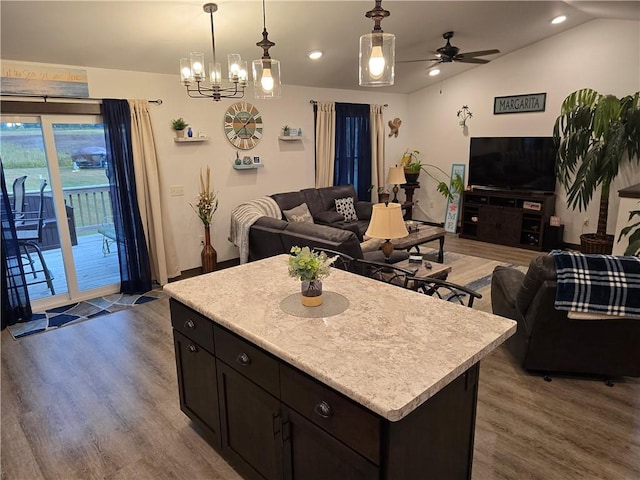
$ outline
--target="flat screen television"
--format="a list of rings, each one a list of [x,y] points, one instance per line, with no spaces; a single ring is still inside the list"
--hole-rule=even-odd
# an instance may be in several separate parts
[[[556,181],[554,170],[557,149],[554,144],[553,137],[472,137],[470,143],[469,169],[468,184],[475,187],[506,189],[519,191],[554,192]]]

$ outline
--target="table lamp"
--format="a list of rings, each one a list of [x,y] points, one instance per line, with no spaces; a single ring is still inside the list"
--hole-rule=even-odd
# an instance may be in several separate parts
[[[409,235],[405,225],[400,204],[387,202],[373,205],[371,219],[365,235],[373,238],[384,239],[385,241],[382,245],[382,250],[386,262],[390,264],[390,258],[393,251],[393,245],[390,240],[404,237]]]
[[[394,196],[392,202],[395,203],[399,203],[397,198],[397,194],[399,190],[399,184],[406,184],[406,178],[404,172],[404,167],[394,166],[396,167],[390,167],[388,172],[387,183],[390,184],[394,184],[393,190]]]

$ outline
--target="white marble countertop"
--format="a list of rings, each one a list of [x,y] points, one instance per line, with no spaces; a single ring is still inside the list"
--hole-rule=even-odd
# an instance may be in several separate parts
[[[279,306],[282,299],[300,290],[299,282],[287,274],[287,254],[164,285],[164,290],[172,297],[389,420],[396,421],[404,417],[501,344],[516,331],[516,323],[508,319],[482,312],[336,269],[323,282],[324,290],[340,293],[349,300],[349,308],[341,314],[325,318],[302,318],[284,313]]]

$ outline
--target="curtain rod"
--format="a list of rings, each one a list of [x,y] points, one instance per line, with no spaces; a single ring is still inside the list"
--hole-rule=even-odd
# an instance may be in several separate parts
[[[41,98],[46,104],[48,99],[61,100],[83,100],[89,102],[102,102],[103,98],[77,97],[66,97],[56,96],[40,95],[18,94],[1,94],[0,96],[5,97],[33,98]],[[162,105],[163,103],[162,99],[158,99],[154,100],[146,100],[150,103],[153,103],[158,105]]]
[[[308,102],[311,104],[312,104],[316,105],[317,103],[317,101],[312,99]],[[383,107],[388,107],[388,104],[384,104]]]

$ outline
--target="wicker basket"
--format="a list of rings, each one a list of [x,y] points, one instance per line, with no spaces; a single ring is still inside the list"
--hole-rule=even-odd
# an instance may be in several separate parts
[[[582,234],[580,238],[581,242],[581,253],[588,254],[603,254],[610,255],[612,252],[614,237],[613,235],[607,235],[604,237],[599,236],[593,232],[588,234]]]

